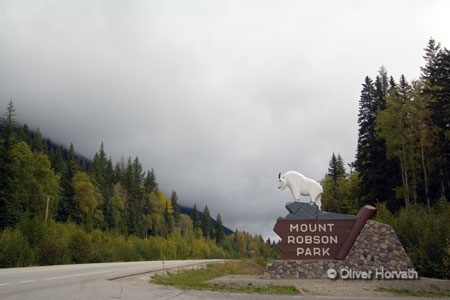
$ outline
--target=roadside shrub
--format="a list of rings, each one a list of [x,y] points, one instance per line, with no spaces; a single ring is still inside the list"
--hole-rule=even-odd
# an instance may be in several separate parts
[[[112,262],[112,252],[109,241],[110,233],[108,232],[103,232],[97,229],[96,229],[91,232],[90,236],[91,246],[91,253],[89,262],[93,263],[108,262]]]
[[[0,235],[0,268],[17,267],[23,267],[31,265],[34,263],[34,254],[27,241],[20,230],[17,229],[13,230],[6,228]]]
[[[68,243],[68,248],[70,252],[72,259],[72,263],[86,263],[90,261],[91,253],[92,253],[91,242],[88,236],[84,230],[79,229],[71,234],[70,239]]]
[[[112,252],[112,261],[138,261],[142,260],[142,258],[135,250],[131,241],[126,239],[122,236],[114,236],[111,241],[111,244],[110,244]]]
[[[22,233],[27,240],[29,244],[29,246],[33,249],[38,245],[40,241],[45,235],[47,231],[47,225],[41,217],[37,217],[31,218],[29,213],[25,213],[21,218],[17,228],[19,228]]]
[[[411,205],[408,209],[402,208],[397,215],[392,215],[382,206],[377,206],[377,221],[389,224],[393,227],[414,266],[421,276],[440,278],[448,278],[450,265],[450,228],[449,224],[450,216],[450,204],[446,201],[442,201],[434,207],[428,207],[424,205]]]
[[[163,257],[165,250],[165,245],[166,241],[165,238],[161,237],[149,237],[148,240],[146,247],[146,252],[148,257],[152,260],[157,260],[165,258]]]
[[[38,245],[36,249],[36,257],[38,265],[45,265],[68,264],[71,262],[71,256],[68,247],[69,238],[69,234],[67,230],[67,225],[55,223],[48,223],[48,229],[47,234],[42,238]]]

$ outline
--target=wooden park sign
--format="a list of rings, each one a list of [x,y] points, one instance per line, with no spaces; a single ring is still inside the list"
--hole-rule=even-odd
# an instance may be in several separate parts
[[[288,259],[299,260],[306,259],[310,260],[329,259],[345,259],[352,246],[366,222],[371,217],[375,211],[374,207],[367,205],[360,209],[357,216],[335,213],[321,211],[321,197],[323,192],[323,188],[318,182],[308,178],[301,174],[295,171],[289,171],[284,174],[279,173],[278,178],[278,189],[283,190],[288,186],[296,202],[287,203],[286,207],[289,213],[285,218],[279,218],[273,230],[281,237],[280,248],[283,254],[282,259]],[[301,196],[310,196],[311,203],[298,202]]]
[[[284,218],[278,219],[275,225],[274,230],[281,238],[280,248],[283,254],[281,259],[303,260],[335,259],[344,259],[347,255],[367,220],[372,216],[375,211],[374,207],[367,205],[361,208],[357,216],[319,211],[315,206],[306,203],[298,202],[287,203],[286,207],[290,213]]]

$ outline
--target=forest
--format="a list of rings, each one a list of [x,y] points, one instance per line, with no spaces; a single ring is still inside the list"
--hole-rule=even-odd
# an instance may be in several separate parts
[[[69,150],[42,138],[40,131],[31,131],[27,125],[16,124],[14,104],[11,100],[2,119],[0,141],[0,267],[140,260],[207,258],[238,258],[252,256],[265,259],[280,257],[277,246],[257,235],[236,231],[227,235],[219,213],[213,223],[207,206],[200,213],[194,205],[191,215],[181,213],[178,196],[174,190],[169,197],[159,189],[154,170],[144,171],[139,159],[129,157],[113,164],[101,142],[99,150],[91,160],[78,155],[71,144]],[[440,278],[450,278],[450,117],[450,52],[431,38],[424,50],[425,65],[421,69],[420,78],[409,81],[402,75],[398,80],[388,75],[387,68],[381,67],[374,79],[367,76],[363,81],[359,102],[357,147],[355,161],[346,165],[340,155],[332,153],[327,173],[321,181],[324,191],[322,198],[323,210],[355,215],[362,206],[369,204],[377,207],[376,220],[393,226],[413,264],[421,276]]]
[[[322,200],[324,210],[345,213],[356,214],[360,207],[369,204],[377,207],[376,220],[393,226],[414,265],[422,276],[450,278],[450,97],[450,52],[431,38],[426,46],[424,56],[425,66],[421,68],[420,78],[409,82],[403,75],[397,80],[388,75],[386,68],[381,67],[375,79],[366,76],[362,85],[359,103],[358,123],[359,127],[357,145],[356,160],[348,165],[348,172],[342,157],[333,153],[329,162],[328,172],[322,182],[324,192]]]
[[[201,213],[194,204],[190,216],[181,212],[177,193],[173,190],[170,197],[160,190],[154,170],[144,171],[138,157],[124,159],[114,164],[107,155],[102,142],[92,161],[77,154],[72,143],[68,149],[42,137],[39,130],[33,131],[26,125],[16,124],[14,102],[10,101],[1,122],[0,152],[0,267],[17,267],[37,265],[147,260],[216,258],[269,257],[272,253],[270,240],[264,241],[260,235],[254,235],[243,232],[226,230],[219,214],[213,220],[206,205]]]

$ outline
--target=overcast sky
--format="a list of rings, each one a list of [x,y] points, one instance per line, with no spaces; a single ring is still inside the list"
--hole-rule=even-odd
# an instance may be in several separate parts
[[[402,73],[410,80],[419,77],[426,45],[431,36],[445,47],[450,47],[450,1],[316,1],[210,1],[80,1],[42,1],[0,0],[0,111],[3,115],[9,101],[13,100],[19,122],[25,122],[33,129],[40,128],[43,135],[67,146],[72,142],[77,152],[91,159],[104,141],[105,150],[115,163],[123,157],[138,157],[146,170],[154,168],[160,188],[169,196],[172,190],[176,191],[182,204],[192,207],[195,202],[201,212],[206,204],[214,218],[219,212],[226,227],[274,238],[273,227],[278,217],[288,215],[284,205],[294,199],[288,190],[281,192],[276,189],[278,172],[295,170],[318,181],[326,174],[332,153],[341,154],[346,164],[354,161],[358,132],[357,117],[360,92],[365,76],[375,77],[382,65],[397,81]]]

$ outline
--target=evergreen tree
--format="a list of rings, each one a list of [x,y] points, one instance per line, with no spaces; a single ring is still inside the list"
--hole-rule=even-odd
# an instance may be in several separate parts
[[[145,193],[151,193],[153,190],[158,188],[158,185],[156,181],[156,176],[154,171],[153,168],[149,171],[147,171],[146,176],[144,182],[144,187]]]
[[[65,162],[64,155],[64,149],[62,145],[60,145],[54,149],[54,153],[52,157],[51,158],[51,163],[52,167],[57,174],[61,175],[65,173],[67,169],[66,160]]]
[[[62,198],[59,204],[57,220],[64,222],[70,220],[79,224],[81,222],[82,218],[80,209],[74,198],[75,194],[74,188],[72,182],[74,175],[81,170],[81,166],[76,157],[75,150],[73,144],[71,144],[69,150],[68,157],[66,163],[66,167],[61,177]]]
[[[377,114],[386,107],[386,95],[389,88],[386,71],[382,68],[379,75],[376,80],[376,84],[367,76],[361,92],[359,107],[358,119],[359,129],[356,159],[354,164],[356,169],[361,177],[361,186],[360,205],[369,204],[373,205],[377,202],[388,201],[395,198],[393,190],[397,185],[393,178],[397,178],[398,170],[392,162],[386,157],[386,146],[384,140],[376,137],[375,130]],[[397,203],[389,203],[394,207]]]
[[[35,132],[34,132],[32,141],[31,142],[30,148],[34,151],[45,153],[47,152],[46,146],[44,145],[42,137],[40,131],[39,127]]]
[[[344,167],[344,161],[340,155],[336,156],[333,152],[329,165],[329,170],[325,178],[321,181],[324,191],[322,198],[323,208],[326,211],[351,214],[356,214],[360,207],[357,200],[360,193],[357,187],[359,184],[358,177],[358,173],[347,174],[347,173]]]
[[[199,219],[199,214],[195,203],[192,210],[192,214],[191,217],[193,225],[194,231],[198,228],[200,228],[201,224],[200,217]]]
[[[211,216],[209,210],[207,206],[205,206],[203,213],[203,215],[201,221],[201,229],[205,238],[213,238],[214,236],[214,229],[212,225]]]
[[[222,243],[222,242],[225,238],[226,237],[222,220],[220,214],[218,214],[216,219],[216,223],[214,227],[214,234],[216,243],[218,244]]]
[[[144,174],[141,163],[137,157],[133,160],[129,157],[126,164],[125,169],[122,173],[121,183],[126,192],[126,201],[124,207],[124,217],[125,217],[128,230],[128,234],[134,234],[141,236],[144,232],[142,221],[142,212],[144,205],[144,197],[143,178]]]
[[[345,178],[346,174],[346,172],[343,160],[340,154],[336,157],[335,153],[333,153],[329,163],[328,174],[326,174],[332,178],[332,179],[336,181],[342,178]]]
[[[0,229],[4,228],[4,227],[13,225],[15,223],[14,219],[9,219],[8,207],[13,200],[11,197],[13,195],[13,191],[11,185],[12,171],[10,167],[11,159],[9,155],[12,148],[15,143],[16,138],[14,130],[16,125],[15,118],[15,108],[12,99],[8,104],[7,110],[2,119],[0,147],[0,223]]]
[[[112,167],[110,159],[107,159],[106,154],[104,150],[104,146],[103,141],[100,146],[100,151],[95,153],[94,158],[90,167],[91,173],[96,181],[103,196],[104,200],[103,204],[101,208],[103,214],[105,217],[107,227],[111,229],[114,223],[112,215],[112,198],[114,191],[114,184],[111,171]]]
[[[32,150],[33,148],[32,142],[31,138],[32,134],[27,124],[24,124],[23,126],[19,128],[17,132],[18,140],[19,141],[24,141]]]
[[[171,194],[171,195],[170,199],[172,204],[173,210],[173,216],[176,223],[178,223],[180,219],[180,208],[178,202],[178,196],[176,192],[176,191],[173,190]]]
[[[427,47],[423,50],[425,50],[425,54],[423,57],[426,63],[424,67],[421,67],[422,74],[421,76],[425,81],[425,87],[424,92],[433,94],[437,86],[438,76],[438,70],[437,72],[439,58],[441,47],[440,43],[436,43],[435,39],[429,39]]]
[[[436,42],[431,38],[427,47],[425,57],[426,65],[422,70],[422,78],[425,83],[424,93],[430,96],[431,100],[428,105],[430,109],[433,122],[436,126],[437,130],[437,146],[434,155],[436,159],[435,166],[435,171],[431,174],[437,174],[437,178],[432,180],[434,183],[436,181],[440,184],[434,188],[448,199],[450,196],[450,51],[446,49],[441,49],[440,44],[436,44]]]

